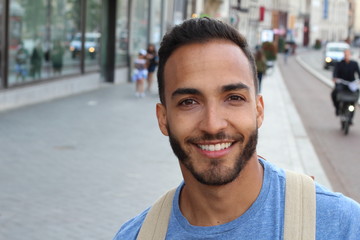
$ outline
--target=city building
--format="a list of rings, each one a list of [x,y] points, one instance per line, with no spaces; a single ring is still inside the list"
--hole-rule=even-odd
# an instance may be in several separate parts
[[[353,6],[355,10],[354,17],[354,26],[353,30],[354,38],[354,44],[358,47],[360,47],[360,3],[359,1],[355,1],[353,5]]]
[[[186,0],[53,0],[0,0],[0,31],[1,35],[0,44],[0,110],[8,109],[98,88],[104,82],[116,83],[129,81],[132,67],[132,61],[140,49],[146,49],[149,43],[154,43],[158,48],[161,38],[167,29],[185,18]]]
[[[310,41],[313,45],[317,39],[323,42],[334,41],[343,41],[347,39],[349,35],[348,31],[349,21],[349,0],[312,0],[311,5],[310,20]]]
[[[247,39],[252,49],[266,41],[274,42],[280,52],[285,43],[301,46],[313,46],[316,40],[327,41],[335,41],[344,40],[349,37],[360,37],[359,21],[356,9],[360,6],[353,0],[202,0],[4,0],[0,0],[0,110],[8,109],[98,88],[104,83],[112,83],[129,82],[134,58],[140,49],[145,49],[150,42],[158,48],[162,37],[168,29],[188,18],[208,16],[227,22],[239,30]]]

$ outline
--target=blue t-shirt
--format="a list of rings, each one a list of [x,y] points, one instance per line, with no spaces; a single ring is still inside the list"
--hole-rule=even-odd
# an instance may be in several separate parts
[[[284,170],[280,169],[266,161],[259,159],[264,168],[264,179],[260,194],[250,208],[242,215],[236,219],[228,223],[222,225],[207,227],[192,226],[182,214],[179,208],[179,194],[184,184],[183,182],[177,189],[173,202],[173,206],[167,232],[166,239],[186,240],[191,239],[204,239],[208,240],[223,239],[231,240],[240,239],[268,240],[283,239],[285,191],[285,174]],[[316,183],[316,240],[360,240],[360,205],[353,200],[339,193],[333,193]],[[114,240],[135,240],[149,208],[139,215],[124,224],[116,235]]]

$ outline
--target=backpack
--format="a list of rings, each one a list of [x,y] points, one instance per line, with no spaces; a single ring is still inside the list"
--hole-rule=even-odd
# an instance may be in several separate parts
[[[284,223],[284,240],[315,240],[316,226],[316,198],[315,185],[313,179],[306,175],[286,170],[286,183]],[[160,240],[165,239],[172,206],[172,202],[177,188],[174,188],[161,197],[150,209],[145,219],[138,235],[137,240]]]

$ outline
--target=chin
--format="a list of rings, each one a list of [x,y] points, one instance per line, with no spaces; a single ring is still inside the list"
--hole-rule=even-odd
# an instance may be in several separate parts
[[[197,181],[203,184],[211,186],[219,186],[227,184],[233,182],[241,173],[255,152],[257,143],[258,134],[257,127],[249,137],[249,138],[245,145],[241,144],[240,148],[240,152],[235,157],[234,163],[230,166],[224,166],[224,160],[218,159],[208,159],[209,163],[204,170],[197,169],[195,161],[192,159],[191,154],[187,153],[181,146],[179,142],[174,135],[173,136],[169,130],[169,141],[174,153],[178,158],[180,162],[192,175]]]

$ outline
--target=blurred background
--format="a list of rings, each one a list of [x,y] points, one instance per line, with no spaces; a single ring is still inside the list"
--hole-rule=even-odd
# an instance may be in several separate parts
[[[144,98],[135,98],[135,85],[130,81],[138,51],[153,43],[157,50],[163,36],[170,28],[186,19],[206,16],[219,19],[232,25],[244,35],[253,51],[261,49],[269,67],[264,75],[261,91],[265,100],[265,121],[260,131],[259,154],[282,167],[305,172],[327,187],[360,201],[360,160],[360,115],[356,114],[349,134],[345,137],[340,128],[340,121],[335,116],[330,97],[333,62],[341,60],[342,49],[334,47],[336,57],[328,55],[327,42],[345,43],[351,50],[353,60],[360,61],[360,2],[355,0],[0,0],[0,239],[20,240],[25,239],[111,239],[124,222],[146,208],[168,189],[177,186],[182,178],[176,158],[172,153],[167,140],[158,130],[155,109],[158,99],[156,81]]]
[[[207,16],[222,20],[232,25],[245,35],[252,49],[266,42],[272,43],[275,51],[282,52],[288,43],[294,52],[296,47],[312,47],[321,48],[327,41],[346,41],[355,46],[360,46],[360,4],[354,0],[273,0],[269,1],[261,0],[122,0],[103,1],[93,0],[3,0],[0,3],[0,50],[1,54],[0,63],[0,110],[45,99],[96,88],[99,82],[113,82],[129,81],[134,57],[140,49],[145,49],[149,43],[153,43],[158,49],[161,38],[168,29],[188,18]],[[4,92],[18,87],[35,86],[71,77],[82,83],[82,87],[68,81],[66,89],[46,89],[46,97],[39,93],[34,94],[29,88],[27,94],[32,94],[31,99],[23,91],[22,94],[10,93],[4,98]],[[20,73],[16,66],[17,61],[23,61],[24,68]],[[89,75],[96,78],[91,81]],[[24,60],[18,59],[19,54]],[[39,91],[40,87],[35,92]]]

